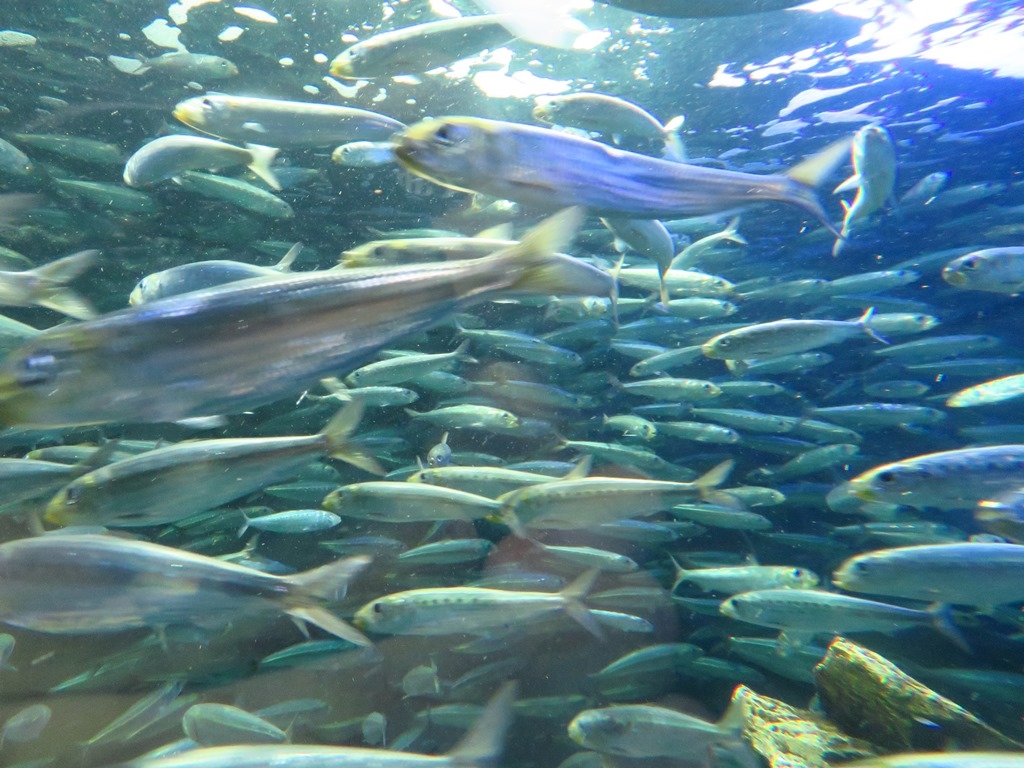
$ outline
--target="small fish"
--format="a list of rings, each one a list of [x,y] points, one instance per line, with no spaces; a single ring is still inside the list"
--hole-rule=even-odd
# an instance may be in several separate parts
[[[183,189],[211,199],[220,200],[240,208],[269,218],[282,219],[292,218],[294,213],[290,205],[279,197],[243,180],[203,173],[192,170],[186,170],[174,177],[174,182]]]
[[[291,266],[302,250],[302,244],[295,244],[274,267],[262,267],[242,262],[223,260],[197,261],[164,270],[142,278],[133,289],[129,297],[129,305],[136,306],[159,299],[257,277],[274,277],[289,272]]]
[[[892,196],[895,183],[896,169],[895,149],[889,133],[881,126],[869,125],[857,131],[852,141],[852,159],[854,174],[835,189],[835,194],[856,189],[857,193],[851,205],[844,202],[845,214],[842,229],[833,248],[833,256],[838,256],[848,239],[854,225],[881,208]]]
[[[202,703],[191,706],[182,717],[182,728],[186,736],[201,747],[211,747],[232,744],[263,744],[280,743],[288,740],[288,735],[284,731],[259,717],[234,706],[216,703]]]
[[[545,123],[567,126],[606,134],[618,145],[638,140],[660,147],[667,158],[681,162],[686,161],[686,151],[680,134],[685,121],[684,116],[677,116],[664,125],[647,111],[632,102],[609,95],[591,92],[574,93],[536,97],[532,114],[534,118]]]
[[[448,466],[452,460],[452,451],[448,443],[449,432],[445,431],[443,434],[440,442],[431,448],[427,456],[427,467],[434,468]]]
[[[52,714],[50,707],[44,704],[35,704],[20,710],[5,721],[0,731],[0,749],[6,742],[23,743],[33,741],[39,737],[50,721]]]
[[[506,734],[512,719],[512,706],[515,696],[515,684],[507,683],[499,690],[482,710],[474,708],[476,718],[466,735],[449,751],[442,755],[428,755],[374,748],[279,744],[237,745],[192,749],[181,754],[149,759],[143,758],[126,763],[123,768],[201,768],[218,765],[257,768],[261,766],[317,766],[321,768],[353,768],[379,762],[409,768],[484,768],[497,762],[503,749]],[[430,714],[433,723],[436,712],[434,708]]]
[[[727,617],[765,627],[780,629],[794,642],[812,635],[872,631],[890,633],[914,626],[929,626],[951,638],[957,638],[957,645],[963,645],[942,609],[921,611],[814,589],[763,589],[733,595],[721,604],[720,612]]]
[[[250,527],[262,531],[285,534],[296,534],[325,531],[337,526],[341,523],[341,519],[338,515],[324,510],[310,509],[306,510],[289,510],[250,518],[246,517],[244,522],[237,535],[242,536]]]
[[[863,334],[882,341],[870,325],[874,310],[869,308],[859,320],[849,321],[788,319],[753,325],[724,333],[714,337],[702,345],[702,351],[706,357],[725,360],[742,360],[773,357],[810,351],[823,346],[839,343]]]
[[[472,587],[431,588],[392,593],[367,603],[356,612],[355,625],[377,634],[428,636],[460,634],[485,635],[510,625],[525,624],[543,619],[552,613],[565,613],[594,634],[600,636],[601,632],[582,600],[590,589],[598,572],[589,570],[557,594]]]
[[[362,408],[355,404],[346,405],[317,435],[274,438],[231,438],[180,442],[95,469],[71,481],[53,496],[46,506],[45,521],[57,525],[96,524],[133,527],[172,522],[215,507],[269,485],[292,477],[314,457],[332,455],[381,475],[382,470],[358,443],[350,439],[360,420]],[[190,493],[181,498],[173,491],[188,482]],[[225,483],[226,474],[233,482]]]
[[[335,148],[331,155],[332,161],[343,166],[353,168],[371,168],[392,165],[398,161],[394,153],[394,144],[388,141],[352,141]]]
[[[178,102],[174,110],[174,117],[191,128],[225,140],[243,143],[268,144],[275,147],[332,146],[352,141],[383,141],[406,126],[396,120],[373,111],[334,105],[212,93]]]
[[[439,20],[379,33],[352,45],[334,58],[330,65],[330,72],[334,77],[351,78],[373,78],[425,72],[451,63],[471,54],[509,41],[513,36],[506,27],[505,19],[499,16],[485,15]]]
[[[186,51],[174,51],[152,58],[142,56],[126,57],[111,55],[107,57],[108,62],[121,73],[137,76],[154,73],[170,77],[220,79],[238,75],[239,71],[236,65],[228,59],[216,55],[191,53]]]
[[[749,751],[740,738],[741,723],[737,709],[725,715],[720,723],[716,724],[667,708],[652,705],[630,704],[585,710],[576,715],[568,727],[568,736],[580,746],[603,753],[631,758],[648,758],[665,757],[687,761],[698,760],[714,747],[721,746],[745,752]]]
[[[947,407],[960,408],[982,406],[1014,399],[1024,395],[1024,374],[1014,374],[1009,376],[1002,377],[963,389],[950,396],[945,403]]]
[[[187,170],[204,169],[214,170],[243,164],[275,190],[282,188],[270,168],[278,149],[249,143],[244,149],[215,139],[192,136],[165,136],[150,141],[132,155],[125,164],[123,176],[125,183],[131,187],[146,187],[174,177]]]

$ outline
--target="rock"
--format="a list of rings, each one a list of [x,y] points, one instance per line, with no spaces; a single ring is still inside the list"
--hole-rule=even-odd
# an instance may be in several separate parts
[[[843,638],[837,638],[830,646],[825,657],[815,669],[818,692],[822,705],[830,720],[850,734],[864,738],[884,751],[951,751],[1023,749],[1023,745],[996,731],[966,710],[913,679],[884,658]]]
[[[808,710],[797,709],[775,699],[757,694],[744,686],[740,686],[734,691],[730,712],[737,708],[743,719],[743,739],[774,768],[827,768],[830,762],[842,762],[869,757],[876,754],[871,745],[849,737]]]

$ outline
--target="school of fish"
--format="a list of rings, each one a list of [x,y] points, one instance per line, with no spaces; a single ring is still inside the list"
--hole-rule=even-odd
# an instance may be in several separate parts
[[[490,0],[337,4],[329,10],[182,0],[156,10],[128,0],[63,12],[54,32],[40,9],[15,12],[0,33],[0,66],[18,87],[0,115],[0,647],[0,765],[173,768],[459,768],[762,764],[729,697],[739,684],[803,707],[814,692],[814,669],[833,637],[851,635],[1012,737],[1024,742],[1024,364],[1019,326],[1024,278],[1024,184],[1009,177],[954,182],[948,161],[905,163],[917,114],[825,121],[777,145],[745,132],[742,150],[694,104],[638,104],[610,78],[571,77],[565,87],[495,98],[466,93],[528,60],[530,77],[614,64],[622,24],[713,26],[790,17],[788,0],[609,0],[581,8]],[[941,752],[880,755],[863,768],[1023,768],[1024,753]],[[275,48],[290,35],[306,39],[303,64]]]

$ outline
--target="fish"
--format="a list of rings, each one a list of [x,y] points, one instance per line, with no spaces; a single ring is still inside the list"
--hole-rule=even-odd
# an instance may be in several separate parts
[[[945,282],[959,289],[981,291],[1007,295],[1017,295],[1024,287],[1024,248],[1016,247],[993,248],[974,251],[956,258],[943,267],[941,274]]]
[[[196,261],[174,267],[143,277],[132,290],[129,296],[129,305],[136,306],[160,299],[209,288],[237,281],[259,277],[272,277],[288,273],[296,258],[302,253],[302,243],[294,245],[274,267],[263,267],[246,263],[227,260]]]
[[[143,56],[126,57],[111,55],[106,60],[119,72],[135,76],[140,76],[150,73],[154,73],[170,77],[221,79],[239,75],[239,69],[233,62],[223,57],[210,54],[198,54],[185,51],[174,51],[151,58]]]
[[[932,507],[945,510],[972,509],[980,502],[1015,487],[1019,473],[1024,466],[1024,445],[1009,444],[937,452],[909,458],[875,467],[853,478],[849,484],[850,492],[859,498],[869,501],[886,501],[921,509]]]
[[[1024,545],[1007,543],[954,542],[883,549],[854,556],[843,563],[832,575],[832,582],[843,590],[880,596],[944,603],[988,607],[1024,601],[1024,580],[1020,577],[1024,566]]]
[[[551,613],[565,613],[593,634],[603,636],[595,620],[582,602],[597,576],[596,569],[584,573],[558,593],[546,593],[474,587],[430,588],[393,593],[376,599],[358,609],[353,620],[356,626],[374,634],[430,636],[461,634],[486,635],[516,624],[527,624],[544,619]]]
[[[1024,395],[1024,374],[1012,374],[965,388],[949,396],[944,403],[948,407],[955,408],[976,407],[1010,400]]]
[[[406,126],[397,120],[373,111],[337,105],[213,93],[180,101],[173,110],[174,117],[194,130],[229,141],[273,146],[278,148],[331,146],[358,141],[384,141]]]
[[[394,153],[394,145],[389,141],[350,141],[335,148],[331,155],[332,161],[342,166],[356,168],[370,168],[391,165],[397,162]]]
[[[504,43],[513,38],[502,16],[484,15],[438,20],[378,33],[345,49],[331,61],[330,72],[334,77],[351,78],[372,78],[425,72],[448,64],[478,51]]]
[[[292,218],[294,214],[292,207],[285,201],[275,195],[243,180],[203,173],[192,170],[186,170],[174,177],[175,183],[183,189],[211,199],[220,200],[266,217],[280,219]]]
[[[528,125],[471,117],[454,116],[424,119],[395,136],[395,152],[401,166],[411,173],[456,191],[480,192],[547,210],[578,204],[594,215],[647,219],[716,213],[753,202],[781,201],[799,208],[838,235],[813,190],[835,167],[849,148],[848,140],[839,141],[782,175],[759,175],[684,164],[615,149],[595,141]]]
[[[574,93],[542,96],[536,97],[532,117],[545,123],[573,127],[608,134],[617,146],[632,138],[662,144],[665,157],[681,162],[686,160],[686,151],[680,135],[686,117],[678,116],[663,124],[643,108],[624,99],[609,95],[591,92]]]
[[[132,155],[125,164],[123,175],[124,183],[131,187],[147,187],[172,178],[187,170],[206,169],[214,170],[243,164],[275,190],[282,188],[270,166],[278,149],[252,143],[242,148],[218,140],[192,136],[166,136],[150,141]]]
[[[852,203],[844,204],[845,214],[841,231],[833,247],[833,256],[838,256],[848,239],[855,224],[866,219],[885,204],[893,195],[896,173],[896,158],[894,145],[888,132],[881,125],[868,125],[856,132],[852,144],[852,159],[854,174],[835,189],[835,194],[856,189],[857,193]]]
[[[289,577],[275,576],[153,543],[93,534],[23,538],[0,544],[3,603],[0,620],[9,625],[44,633],[76,635],[119,632],[130,629],[174,625],[221,626],[240,616],[273,616],[285,613],[358,645],[370,644],[363,635],[327,611],[325,606],[344,597],[348,581],[365,568],[370,559],[358,557],[341,560]]]
[[[71,327],[50,329],[5,357],[0,365],[0,422],[42,425],[86,424],[113,421],[162,422],[243,410],[288,396],[343,368],[352,368],[384,346],[408,334],[436,325],[453,313],[505,290],[594,295],[612,291],[610,275],[569,257],[553,256],[576,229],[580,213],[569,211],[552,218],[512,248],[482,259],[386,269],[336,271],[249,280],[169,298],[116,312]],[[383,311],[392,319],[385,328],[376,321]],[[281,365],[267,366],[275,358]]]
[[[721,723],[717,724],[664,707],[642,704],[627,704],[580,711],[568,726],[568,736],[580,746],[603,753],[631,758],[670,757],[676,759],[696,760],[716,746],[727,746],[743,755],[742,764],[754,765],[754,757],[740,739],[739,733],[742,724],[735,709],[724,716]]]
[[[134,527],[174,522],[215,507],[269,485],[291,478],[314,457],[331,455],[377,474],[384,474],[376,461],[350,437],[357,427],[363,409],[357,404],[349,404],[340,411],[319,434],[301,437],[267,438],[231,438],[182,442],[97,468],[71,481],[55,494],[46,505],[45,520],[55,525],[97,524]],[[192,490],[187,498],[179,498],[172,491],[186,481]]]
[[[234,768],[266,768],[273,765],[288,768],[354,768],[376,763],[391,768],[481,768],[496,763],[503,750],[505,737],[512,720],[512,707],[516,690],[514,682],[503,685],[478,715],[469,730],[450,751],[442,755],[430,755],[370,748],[291,744],[234,745],[193,749],[178,755],[152,758],[142,758],[122,764],[119,768],[199,768],[230,765]]]
[[[704,355],[711,359],[738,360],[768,358],[811,351],[820,347],[842,342],[864,334],[886,343],[872,328],[871,319],[874,313],[873,308],[869,308],[857,321],[787,319],[748,326],[717,335],[704,343],[701,348]]]

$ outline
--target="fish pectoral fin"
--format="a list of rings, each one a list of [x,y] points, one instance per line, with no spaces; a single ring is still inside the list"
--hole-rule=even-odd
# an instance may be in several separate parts
[[[354,627],[330,613],[326,609],[313,607],[296,607],[288,610],[288,615],[294,620],[311,624],[339,638],[360,646],[372,646],[372,642]]]
[[[862,178],[858,173],[853,175],[841,183],[833,190],[833,194],[838,194],[843,192],[854,191],[858,190],[861,186],[863,182]]]

